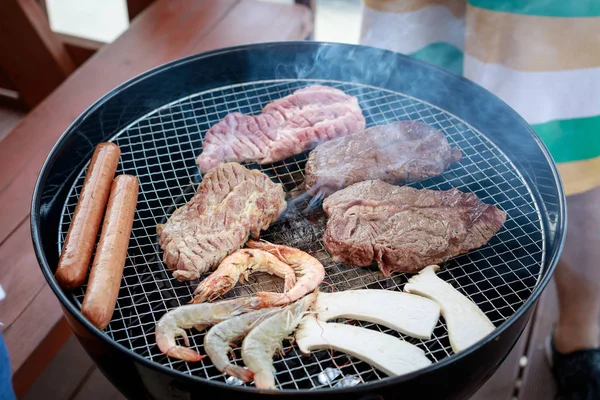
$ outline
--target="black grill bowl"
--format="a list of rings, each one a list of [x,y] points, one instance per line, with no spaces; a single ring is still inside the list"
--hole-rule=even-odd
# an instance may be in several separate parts
[[[55,145],[40,172],[32,201],[31,224],[34,247],[44,276],[57,297],[77,338],[109,380],[130,399],[205,398],[223,393],[255,398],[260,396],[389,399],[407,396],[441,399],[467,399],[495,372],[518,339],[533,311],[537,298],[549,281],[563,245],[566,219],[564,194],[555,164],[541,140],[517,113],[491,93],[464,78],[396,53],[370,47],[314,42],[287,42],[242,46],[205,53],[179,60],[146,72],[111,91],[77,118]],[[167,359],[157,351],[154,341],[154,323],[166,310],[189,301],[193,285],[176,283],[160,261],[161,251],[156,247],[154,227],[193,195],[189,182],[200,181],[193,160],[200,150],[204,131],[230,111],[258,112],[265,103],[312,83],[332,85],[358,97],[370,126],[399,119],[418,119],[437,127],[464,152],[463,161],[436,178],[413,184],[418,188],[445,189],[452,187],[476,193],[483,201],[496,204],[508,213],[507,224],[486,246],[443,264],[441,276],[478,304],[497,327],[493,333],[461,354],[451,354],[443,320],[437,325],[433,340],[412,342],[423,348],[434,363],[426,369],[391,379],[363,363],[353,361],[350,365],[364,383],[347,389],[315,384],[315,370],[329,366],[329,357],[303,356],[292,350],[277,362],[279,392],[261,392],[250,386],[230,386],[209,364],[194,365]],[[84,290],[68,293],[59,288],[53,276],[89,159],[97,143],[114,140],[123,150],[118,173],[132,173],[140,179],[139,203],[118,303],[111,323],[105,331],[96,330],[81,314],[80,305]],[[322,233],[322,226],[293,219],[281,222],[264,234],[266,239],[292,238],[292,245],[320,253],[328,275],[326,279],[336,288],[372,288],[401,289],[407,278],[402,274],[385,280],[376,270],[350,268],[332,262],[315,240],[300,240],[307,232]],[[290,190],[301,180],[306,153],[261,169]],[[201,346],[203,336],[195,333],[191,340]]]

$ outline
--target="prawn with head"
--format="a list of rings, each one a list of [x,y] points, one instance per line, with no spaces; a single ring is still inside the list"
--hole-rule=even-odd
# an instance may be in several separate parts
[[[242,358],[244,363],[249,369],[253,375],[255,386],[260,389],[275,389],[275,369],[273,365],[273,357],[277,351],[281,348],[283,340],[291,336],[302,318],[312,306],[316,299],[318,293],[313,293],[271,314],[250,330],[243,342],[242,347]]]
[[[216,368],[220,371],[247,382],[251,381],[253,377],[253,373],[249,370],[233,364],[230,360],[228,354],[230,351],[233,343],[245,337],[254,327],[258,325],[265,319],[275,314],[280,311],[280,307],[273,307],[254,311],[231,318],[216,325],[209,330],[204,339],[204,349]]]
[[[217,324],[230,318],[236,316],[264,307],[263,301],[259,297],[253,296],[222,301],[214,303],[207,303],[186,305],[173,309],[168,312],[158,321],[155,332],[156,342],[161,352],[168,356],[192,362],[199,361],[205,357],[201,355],[195,350],[188,348],[190,345],[187,335],[184,329],[195,328],[202,331],[206,326]],[[186,347],[177,345],[176,338],[181,336],[182,337]]]

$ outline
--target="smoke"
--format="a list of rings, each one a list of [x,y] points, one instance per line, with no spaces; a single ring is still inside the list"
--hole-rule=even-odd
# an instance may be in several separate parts
[[[366,83],[379,87],[386,87],[390,80],[395,78],[402,71],[397,71],[398,57],[393,53],[381,51],[376,53],[375,58],[365,58],[365,48],[359,46],[329,43],[324,43],[316,49],[311,48],[308,53],[299,51],[291,61],[278,64],[275,70],[275,79],[325,79],[362,84]]]

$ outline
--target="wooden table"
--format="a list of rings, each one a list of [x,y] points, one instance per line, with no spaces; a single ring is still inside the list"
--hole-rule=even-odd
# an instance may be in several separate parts
[[[269,3],[247,0],[158,0],[133,20],[129,29],[111,45],[104,47],[74,73],[55,91],[27,115],[0,144],[0,283],[8,295],[0,304],[0,329],[9,349],[14,386],[18,396],[23,394],[69,337],[71,332],[63,317],[59,304],[43,278],[34,254],[30,236],[29,216],[33,187],[44,160],[59,137],[76,117],[96,100],[121,83],[151,68],[185,56],[218,48],[249,43],[305,39],[312,31],[311,12],[305,6]]]

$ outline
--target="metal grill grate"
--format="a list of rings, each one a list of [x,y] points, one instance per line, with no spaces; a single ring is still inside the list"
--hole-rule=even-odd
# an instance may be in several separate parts
[[[227,377],[214,368],[208,358],[198,363],[189,363],[163,356],[155,345],[154,332],[156,322],[166,311],[189,302],[197,282],[178,283],[161,261],[162,253],[157,244],[155,226],[165,221],[172,212],[190,199],[200,178],[194,162],[200,150],[204,132],[230,112],[259,113],[265,104],[313,83],[330,85],[358,98],[369,126],[389,123],[401,119],[420,120],[443,131],[451,144],[460,147],[464,158],[439,177],[416,183],[414,187],[445,190],[454,187],[467,192],[473,192],[484,202],[496,205],[508,213],[506,224],[485,247],[456,258],[444,264],[440,276],[476,302],[496,326],[509,319],[527,299],[537,283],[544,260],[544,234],[538,207],[522,177],[512,163],[490,140],[463,121],[438,108],[408,96],[374,87],[335,81],[293,80],[255,82],[224,87],[200,93],[159,108],[130,125],[112,139],[122,150],[118,173],[136,174],[140,183],[139,201],[118,301],[111,323],[104,332],[116,342],[153,361],[190,375],[225,382]],[[267,240],[297,247],[317,257],[325,266],[327,274],[322,289],[378,288],[400,290],[408,277],[402,273],[386,279],[374,268],[353,268],[332,261],[320,241],[327,220],[321,210],[305,216],[300,211],[292,211],[261,236]],[[360,361],[341,353],[321,351],[306,357],[287,341],[281,356],[275,357],[276,379],[280,389],[310,389],[334,386],[335,382],[320,384],[316,376],[327,367],[341,366],[342,376],[354,375],[364,382],[385,378],[385,374]],[[377,325],[355,322],[361,325],[400,337],[421,347],[432,361],[436,362],[452,355],[445,325],[441,319],[430,340],[417,340]],[[283,185],[288,193],[302,181],[306,153],[287,160],[258,168]],[[62,214],[58,245],[62,247],[86,172],[84,167],[72,188]],[[259,290],[282,291],[281,282],[268,276],[259,276],[253,284],[236,287],[227,297],[242,296]],[[203,354],[203,333],[190,331],[190,342]],[[74,296],[74,301],[81,303],[85,290],[85,285]],[[236,349],[234,362],[242,364],[240,352]]]

